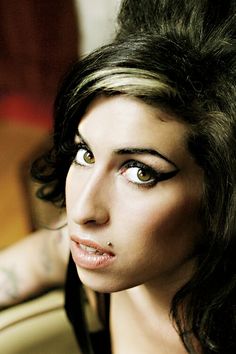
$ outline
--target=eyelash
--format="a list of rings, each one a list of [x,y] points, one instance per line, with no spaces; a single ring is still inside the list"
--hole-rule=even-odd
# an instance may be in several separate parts
[[[175,176],[178,172],[178,170],[176,170],[169,172],[162,172],[155,170],[147,165],[136,160],[130,160],[126,162],[120,167],[119,172],[120,170],[120,175],[124,175],[128,170],[128,169],[136,167],[137,168],[145,173],[150,174],[151,181],[143,182],[140,179],[140,183],[132,181],[127,178],[128,183],[131,183],[135,185],[140,188],[146,188],[155,186],[158,182],[166,180]],[[76,162],[76,157],[78,153],[82,148],[93,155],[91,151],[88,149],[87,145],[83,143],[79,143],[78,145],[77,143],[77,152],[75,157],[74,158],[73,162],[74,164],[82,167],[86,167],[86,165],[80,164],[77,160]]]
[[[76,147],[75,151],[76,151],[75,155],[73,159],[73,164],[80,166],[84,166],[83,167],[85,166],[81,164],[76,161],[76,159],[78,152],[82,149],[86,150],[86,151],[90,152],[90,151],[87,146],[86,144],[82,143],[78,143],[77,145],[76,143]]]
[[[140,179],[140,183],[138,182],[130,181],[127,177],[128,182],[134,184],[139,187],[144,188],[152,187],[156,185],[159,181],[159,179],[162,174],[161,172],[157,171],[150,167],[145,164],[135,160],[129,160],[123,164],[120,170],[121,170],[121,175],[123,174],[131,168],[135,168],[139,169],[137,172],[141,170],[141,171],[150,175],[150,179],[152,180],[146,182],[142,182]]]

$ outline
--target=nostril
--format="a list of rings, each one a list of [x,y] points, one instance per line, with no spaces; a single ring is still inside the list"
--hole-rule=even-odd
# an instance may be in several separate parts
[[[109,214],[106,210],[105,208],[99,207],[100,208],[88,209],[87,210],[84,208],[78,213],[74,219],[75,219],[75,222],[81,225],[103,225],[108,223],[109,219]]]

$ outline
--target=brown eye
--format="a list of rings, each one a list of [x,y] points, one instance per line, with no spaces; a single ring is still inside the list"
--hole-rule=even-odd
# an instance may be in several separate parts
[[[95,160],[94,156],[91,151],[90,151],[83,147],[80,147],[78,151],[74,160],[75,163],[82,166],[86,166],[91,165],[95,163]]]
[[[152,187],[156,185],[158,183],[162,181],[168,180],[174,177],[179,171],[178,169],[168,172],[162,172],[154,169],[138,161],[132,160],[125,163],[121,168],[121,172],[120,170],[121,175],[125,177],[128,181],[134,184],[145,187]]]
[[[89,151],[87,151],[85,152],[83,157],[85,162],[89,164],[93,164],[95,161],[93,154]]]
[[[150,172],[141,168],[139,170],[138,168],[137,175],[138,179],[143,182],[148,182],[152,177]]]
[[[128,181],[138,185],[149,185],[155,183],[156,179],[156,173],[149,168],[136,166],[131,163],[130,167],[129,164],[123,167],[121,171],[122,174]],[[136,162],[135,162],[135,164],[140,164]]]

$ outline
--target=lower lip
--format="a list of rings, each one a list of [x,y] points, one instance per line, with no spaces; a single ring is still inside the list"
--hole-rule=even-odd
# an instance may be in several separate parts
[[[71,247],[71,251],[73,259],[76,264],[77,265],[83,268],[90,269],[99,269],[104,268],[108,266],[115,260],[115,256],[113,255],[108,254],[100,255],[93,253],[88,252],[82,249],[78,243],[74,241],[70,241],[72,242]]]

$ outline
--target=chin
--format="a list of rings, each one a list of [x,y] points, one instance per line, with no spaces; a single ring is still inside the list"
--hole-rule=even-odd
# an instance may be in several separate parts
[[[114,275],[102,272],[92,270],[82,269],[80,267],[76,266],[78,275],[82,283],[87,287],[94,291],[101,293],[111,293],[120,291],[125,290],[130,287],[125,286],[122,282],[114,277]]]

